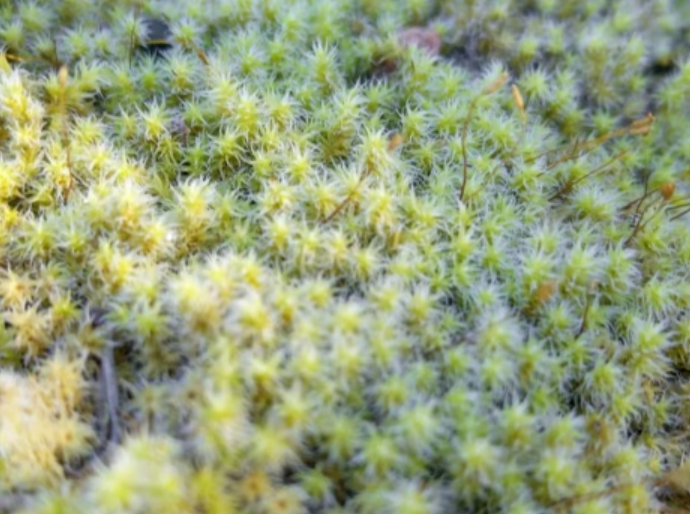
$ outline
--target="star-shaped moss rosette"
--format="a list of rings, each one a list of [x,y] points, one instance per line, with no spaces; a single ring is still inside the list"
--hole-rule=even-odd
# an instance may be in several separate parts
[[[13,0],[0,6],[0,460],[0,512],[257,514],[626,513],[690,511],[687,425],[690,358],[690,21],[687,2],[680,0],[553,1],[549,0],[159,0]]]

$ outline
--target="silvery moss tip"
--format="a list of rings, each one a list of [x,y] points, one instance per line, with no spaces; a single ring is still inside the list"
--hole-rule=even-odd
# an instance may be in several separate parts
[[[683,512],[689,486],[686,442],[690,309],[690,196],[690,64],[686,39],[690,14],[683,2],[627,0],[610,2],[386,0],[95,1],[15,0],[0,9],[0,512],[62,512],[137,513],[153,511],[268,514],[611,513]]]

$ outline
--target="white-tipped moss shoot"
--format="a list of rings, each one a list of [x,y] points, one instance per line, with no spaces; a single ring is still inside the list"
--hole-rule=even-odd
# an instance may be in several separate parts
[[[487,1],[456,0],[169,0],[14,0],[0,4],[0,511],[37,514],[50,512],[258,514],[645,513],[687,511],[690,337],[690,64],[687,37],[690,6],[679,0]]]

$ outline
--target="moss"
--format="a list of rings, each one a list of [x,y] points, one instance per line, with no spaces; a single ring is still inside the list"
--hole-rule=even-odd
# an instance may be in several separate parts
[[[559,2],[548,0],[288,0],[219,0],[209,4],[183,0],[14,0],[0,8],[0,493],[4,510],[30,512],[336,512],[430,514],[444,512],[555,512],[567,506],[582,512],[653,512],[661,505],[682,506],[686,467],[688,308],[690,177],[690,72],[687,5],[680,0]]]

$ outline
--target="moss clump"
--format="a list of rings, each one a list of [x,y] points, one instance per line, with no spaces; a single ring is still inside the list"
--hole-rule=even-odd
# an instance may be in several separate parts
[[[135,513],[152,511],[283,514],[303,512],[431,514],[445,512],[653,512],[685,502],[690,340],[690,189],[690,78],[688,8],[683,1],[613,1],[276,0],[156,1],[16,0],[0,7],[0,360],[0,508],[10,511]]]

